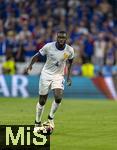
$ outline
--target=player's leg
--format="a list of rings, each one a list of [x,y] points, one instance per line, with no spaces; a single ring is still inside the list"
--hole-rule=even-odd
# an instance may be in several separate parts
[[[61,102],[63,95],[63,89],[60,89],[58,88],[53,90],[54,94],[54,102],[53,100],[52,104],[49,116],[48,115],[48,119],[53,119],[56,111],[57,111],[58,108]]]
[[[61,103],[61,102],[63,95],[63,89],[61,89],[58,88],[53,90],[54,92],[54,101],[52,103],[49,115],[48,116],[48,121],[54,129],[55,126],[54,123],[54,117],[55,113],[60,105]]]
[[[54,101],[52,103],[49,115],[48,116],[48,121],[44,124],[46,124],[50,123],[53,127],[54,129],[54,117],[55,113],[57,110],[61,102],[63,96],[64,84],[64,77],[62,76],[57,76],[55,77],[54,75],[51,85],[51,89],[53,90],[54,96]]]
[[[40,126],[41,124],[41,120],[44,109],[45,104],[47,100],[48,94],[44,95],[40,95],[39,97],[39,100],[36,106],[36,117],[35,124],[36,126]]]
[[[39,85],[39,100],[36,106],[36,117],[35,124],[40,125],[41,124],[41,120],[44,109],[45,104],[48,96],[48,93],[51,82],[52,81],[48,80],[48,77],[44,75],[41,75]]]
[[[49,116],[49,119],[53,119],[54,117],[54,115],[58,108],[61,102],[63,95],[64,85],[64,81],[65,81],[63,76],[56,76],[53,81],[52,84],[51,90],[52,89],[53,89],[54,95],[54,100],[52,104]]]

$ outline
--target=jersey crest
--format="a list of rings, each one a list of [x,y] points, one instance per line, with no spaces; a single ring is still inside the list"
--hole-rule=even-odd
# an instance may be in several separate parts
[[[64,60],[68,58],[70,56],[66,53],[64,53]]]

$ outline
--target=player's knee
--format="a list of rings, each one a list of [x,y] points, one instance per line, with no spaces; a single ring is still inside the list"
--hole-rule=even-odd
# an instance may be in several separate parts
[[[62,97],[61,95],[55,95],[55,102],[57,103],[61,103]]]
[[[44,106],[46,102],[46,99],[42,98],[39,99],[39,104],[42,106]]]
[[[39,102],[40,105],[43,106],[44,106],[46,102],[47,96],[43,95],[45,96],[40,95]]]
[[[39,103],[42,107],[43,106],[45,105],[45,101],[43,100],[44,101],[40,100]]]

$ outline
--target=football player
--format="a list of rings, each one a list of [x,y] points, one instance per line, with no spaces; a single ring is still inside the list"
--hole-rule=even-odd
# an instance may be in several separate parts
[[[48,43],[40,49],[38,53],[33,56],[29,65],[26,70],[27,72],[32,69],[32,65],[42,56],[46,55],[47,57],[46,63],[45,64],[41,72],[39,84],[39,100],[36,106],[36,115],[35,126],[39,127],[40,125],[41,127],[41,120],[44,109],[45,104],[47,100],[49,89],[53,90],[54,99],[51,106],[50,112],[48,116],[48,120],[47,123],[51,124],[52,128],[54,128],[54,117],[55,113],[60,105],[63,96],[64,86],[64,80],[65,82],[64,76],[64,72],[66,64],[68,65],[67,78],[66,78],[68,87],[69,86],[71,86],[71,82],[70,73],[73,60],[74,56],[74,51],[72,47],[70,45],[66,44],[67,38],[67,34],[65,31],[61,31],[57,33],[57,40],[53,42]]]

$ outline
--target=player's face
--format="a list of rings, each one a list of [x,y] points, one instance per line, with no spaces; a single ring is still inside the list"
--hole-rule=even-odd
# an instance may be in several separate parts
[[[67,37],[66,33],[58,33],[57,36],[57,41],[59,45],[64,46],[66,42],[67,38]]]

